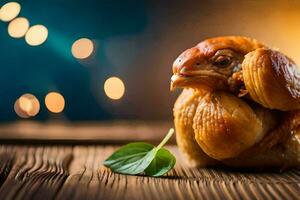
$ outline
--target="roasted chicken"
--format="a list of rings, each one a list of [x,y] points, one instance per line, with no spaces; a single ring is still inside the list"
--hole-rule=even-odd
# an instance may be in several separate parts
[[[179,148],[186,156],[190,164],[194,166],[203,166],[224,165],[238,167],[300,167],[300,109],[300,74],[300,70],[291,59],[280,52],[271,49],[256,40],[244,37],[231,36],[208,39],[185,51],[173,63],[173,75],[171,79],[171,90],[179,87],[184,89],[174,105],[174,119],[177,141]]]

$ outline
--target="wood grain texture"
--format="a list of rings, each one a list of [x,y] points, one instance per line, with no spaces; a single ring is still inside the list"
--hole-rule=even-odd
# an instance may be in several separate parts
[[[202,169],[190,168],[185,165],[183,160],[176,147],[171,145],[167,147],[176,155],[177,161],[175,168],[165,176],[160,178],[154,178],[142,176],[130,176],[113,173],[102,165],[102,161],[115,150],[118,146],[103,145],[73,146],[27,146],[1,145],[0,150],[0,199],[165,199],[260,199],[299,199],[300,193],[300,172],[297,170],[291,170],[281,173],[267,173],[241,172],[222,169]]]

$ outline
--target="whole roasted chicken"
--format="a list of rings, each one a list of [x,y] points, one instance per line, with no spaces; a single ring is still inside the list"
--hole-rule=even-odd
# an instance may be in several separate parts
[[[171,89],[179,87],[184,88],[174,106],[174,120],[179,148],[186,156],[191,165],[198,166],[224,165],[238,167],[276,167],[283,168],[300,166],[300,109],[300,74],[300,70],[291,59],[280,52],[269,48],[256,40],[244,37],[230,36],[208,39],[185,51],[173,63],[173,75],[171,79]]]

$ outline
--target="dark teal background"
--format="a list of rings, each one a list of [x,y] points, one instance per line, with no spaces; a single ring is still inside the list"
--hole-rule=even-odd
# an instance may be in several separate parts
[[[65,97],[66,105],[64,113],[69,119],[74,120],[106,119],[112,117],[107,110],[102,108],[106,106],[98,102],[91,90],[90,73],[97,73],[96,77],[98,81],[103,83],[105,79],[111,75],[118,75],[118,68],[112,69],[105,56],[100,52],[96,52],[96,59],[101,60],[101,66],[93,66],[89,69],[85,67],[72,57],[70,49],[73,42],[80,37],[87,37],[99,41],[100,45],[108,38],[124,34],[138,34],[144,30],[147,22],[147,17],[145,11],[145,3],[141,1],[98,1],[86,0],[82,1],[76,0],[53,0],[49,1],[35,0],[29,0],[25,1],[18,1],[22,7],[20,15],[25,17],[29,20],[31,24],[44,24],[48,29],[49,33],[48,40],[42,46],[32,47],[27,45],[24,39],[13,39],[8,36],[7,31],[7,23],[0,23],[0,32],[1,50],[0,59],[1,63],[0,84],[0,109],[1,111],[0,120],[12,120],[18,118],[13,111],[14,101],[21,95],[28,92],[34,94],[41,101],[41,109],[39,114],[34,118],[39,119],[48,119],[48,113],[43,103],[44,96],[50,91],[59,91]],[[101,98],[106,98],[100,86],[99,91]],[[105,69],[100,68],[105,65]]]

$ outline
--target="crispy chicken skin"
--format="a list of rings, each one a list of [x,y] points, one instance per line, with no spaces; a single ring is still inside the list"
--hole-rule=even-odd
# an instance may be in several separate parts
[[[225,165],[237,167],[300,167],[300,111],[296,110],[300,108],[300,71],[291,59],[279,52],[270,49],[258,41],[244,37],[230,36],[208,39],[185,51],[173,63],[173,75],[171,79],[171,90],[179,87],[184,88],[174,105],[174,121],[179,149],[184,153],[191,166],[202,166]]]
[[[174,121],[176,132],[176,137],[177,143],[180,148],[182,152],[187,158],[188,162],[191,166],[196,166],[201,165],[203,166],[214,165],[218,163],[218,161],[208,156],[201,148],[198,144],[195,138],[195,133],[193,127],[193,121],[197,107],[201,98],[205,94],[200,91],[196,91],[192,89],[184,89],[180,96],[178,98],[174,106]]]

